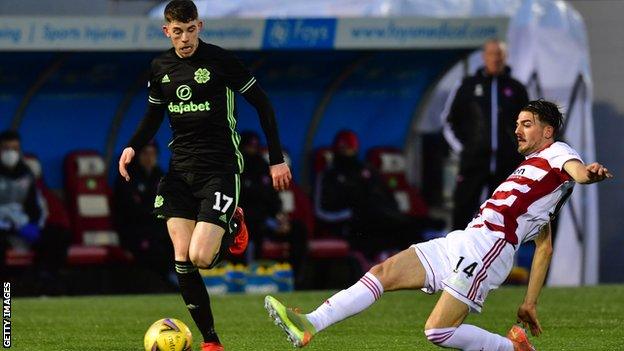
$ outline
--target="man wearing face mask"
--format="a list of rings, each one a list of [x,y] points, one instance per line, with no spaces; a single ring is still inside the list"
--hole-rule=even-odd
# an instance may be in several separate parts
[[[22,160],[21,154],[20,135],[11,129],[0,133],[0,265],[4,270],[5,260],[5,252],[8,247],[30,248],[39,238],[44,217],[39,196],[36,189],[34,177],[26,164]]]

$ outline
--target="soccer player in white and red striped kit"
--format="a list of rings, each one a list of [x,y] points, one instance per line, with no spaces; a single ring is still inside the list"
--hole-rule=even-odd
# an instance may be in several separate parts
[[[514,253],[522,243],[534,239],[536,246],[526,296],[517,313],[517,321],[529,329],[535,337],[543,331],[537,317],[537,300],[545,279],[552,254],[552,246],[550,222],[570,195],[575,183],[591,184],[614,176],[600,163],[584,164],[577,152],[565,143],[554,141],[563,124],[563,116],[555,104],[544,100],[530,101],[521,111],[517,119],[515,132],[519,151],[526,158],[480,207],[480,211],[464,230],[453,231],[445,237],[414,245],[375,266],[352,286],[333,295],[314,311],[308,314],[301,314],[283,305],[270,295],[265,298],[265,307],[295,346],[303,347],[320,331],[367,308],[380,298],[383,292],[407,289],[421,289],[429,294],[442,290],[442,294],[425,324],[425,334],[428,340],[441,347],[469,350],[498,350],[502,351],[535,350],[521,325],[513,325],[506,338],[463,322],[470,312],[479,313],[489,291],[502,284],[512,268]]]

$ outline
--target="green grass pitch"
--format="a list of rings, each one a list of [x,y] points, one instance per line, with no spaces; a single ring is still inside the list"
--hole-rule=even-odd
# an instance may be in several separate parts
[[[179,296],[175,295],[137,295],[133,296],[104,296],[45,298],[15,298],[12,302],[12,349],[18,350],[119,351],[141,351],[144,332],[153,321],[165,317],[179,318],[189,325],[193,333],[195,351],[201,338]],[[544,333],[540,338],[532,338],[538,350],[624,350],[624,286],[601,286],[582,288],[547,288],[542,293],[538,309]],[[424,338],[423,325],[436,300],[436,296],[431,297],[417,291],[386,293],[381,300],[361,314],[331,327],[318,335],[306,349],[317,350],[439,350]],[[211,297],[218,332],[227,350],[235,351],[250,350],[291,350],[292,346],[287,341],[282,331],[273,325],[264,309],[262,295],[229,295]],[[482,314],[469,316],[467,322],[498,333],[505,333],[515,320],[516,308],[523,298],[524,288],[506,287],[490,293]],[[302,292],[275,295],[283,301],[307,311],[324,301],[332,292]]]

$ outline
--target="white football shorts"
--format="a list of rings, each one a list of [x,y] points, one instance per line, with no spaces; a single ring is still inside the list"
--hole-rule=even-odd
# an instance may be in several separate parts
[[[472,313],[480,313],[485,299],[490,290],[498,288],[507,277],[513,265],[515,249],[513,245],[481,228],[452,231],[445,237],[432,240],[422,243],[412,245],[425,269],[426,275],[423,291],[430,294],[442,290],[446,291],[469,306]]]

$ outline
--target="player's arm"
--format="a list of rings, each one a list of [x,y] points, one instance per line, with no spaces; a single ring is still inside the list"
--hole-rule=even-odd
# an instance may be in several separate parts
[[[127,170],[127,166],[132,160],[135,154],[135,150],[138,150],[149,142],[154,137],[164,118],[165,104],[154,104],[150,102],[145,115],[131,139],[127,147],[123,151],[119,161],[119,173],[128,181],[131,179]]]
[[[266,138],[269,152],[270,171],[274,188],[278,190],[284,190],[288,188],[292,177],[289,167],[284,162],[274,110],[267,95],[257,82],[256,82],[241,95],[255,108],[259,117],[260,123]]]
[[[215,47],[215,56],[220,60],[221,72],[226,83],[229,87],[243,95],[247,102],[251,104],[256,110],[259,117],[261,126],[265,135],[269,152],[270,172],[275,190],[283,190],[289,187],[292,176],[289,168],[284,162],[283,157],[274,110],[266,94],[259,85],[251,73],[235,55],[228,51]]]
[[[596,162],[586,165],[577,159],[573,159],[566,162],[563,166],[564,170],[573,178],[575,182],[582,184],[589,184],[601,181],[608,178],[613,178],[613,176],[608,170],[608,169],[599,163]]]
[[[541,326],[537,317],[537,308],[538,298],[544,283],[553,252],[552,244],[551,229],[549,222],[541,231],[535,240],[536,247],[531,267],[529,281],[525,298],[517,313],[518,321],[522,323],[531,330],[532,335],[537,336],[541,334],[542,330]]]
[[[158,130],[164,117],[166,102],[161,88],[162,72],[159,59],[154,59],[151,63],[150,77],[148,83],[148,106],[144,116],[128,145],[123,151],[119,161],[119,171],[121,175],[127,182],[131,179],[127,170],[127,166],[132,160],[136,152],[150,141],[154,136]]]

